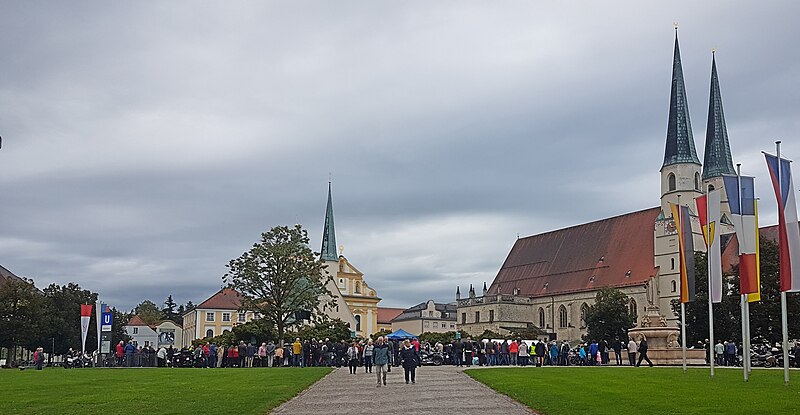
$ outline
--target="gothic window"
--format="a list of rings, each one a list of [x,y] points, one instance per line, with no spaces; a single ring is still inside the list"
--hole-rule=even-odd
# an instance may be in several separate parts
[[[462,313],[462,323],[460,324],[466,324],[466,313]]]
[[[475,321],[476,323],[480,322],[480,311],[476,311],[475,314]]]
[[[588,305],[584,302],[581,306],[580,311],[580,321],[581,327],[586,327],[587,325],[586,320],[589,309]]]
[[[672,258],[670,259],[671,263],[671,270],[674,270],[675,268],[675,258]]]
[[[566,307],[563,306],[565,305],[561,305],[558,312],[559,314],[559,327],[562,328],[566,328],[568,324],[567,313]]]
[[[674,174],[672,173],[671,172],[668,176],[668,191],[672,191],[676,190],[676,178]]]
[[[672,280],[671,283],[671,292],[673,293],[677,292],[677,282],[674,280]]]
[[[633,299],[631,299],[629,305],[629,313],[634,316],[634,320],[636,320],[637,312],[637,304],[635,300]]]
[[[355,331],[360,332],[361,330],[361,317],[360,315],[356,315],[355,317],[356,325]]]
[[[545,313],[544,309],[540,307],[538,312],[539,320],[539,328],[545,328],[545,323],[546,325],[545,318]]]
[[[700,191],[701,187],[700,186],[700,177],[699,173],[695,173],[694,184],[695,182],[695,190]]]
[[[489,310],[489,322],[493,322],[494,320],[494,310]]]

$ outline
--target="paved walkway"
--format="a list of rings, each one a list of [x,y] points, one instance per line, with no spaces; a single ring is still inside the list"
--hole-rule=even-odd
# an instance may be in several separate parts
[[[386,387],[376,387],[376,374],[363,374],[363,367],[354,375],[350,375],[347,368],[339,368],[293,399],[274,410],[272,414],[290,414],[294,415],[311,414],[409,414],[419,415],[430,414],[486,415],[491,414],[518,415],[530,415],[534,413],[526,407],[508,398],[473,380],[463,373],[462,369],[449,366],[423,367],[417,369],[416,384],[405,384],[402,368],[395,368],[388,374]]]

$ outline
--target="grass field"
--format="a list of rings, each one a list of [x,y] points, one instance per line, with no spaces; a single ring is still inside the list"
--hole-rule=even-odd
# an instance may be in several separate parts
[[[288,400],[331,371],[326,368],[234,369],[75,369],[69,370],[53,368],[40,371],[0,370],[0,414],[45,414],[49,415],[72,414],[123,414],[130,415],[147,414],[265,414],[271,409]]]
[[[542,414],[553,415],[586,413],[594,415],[605,414],[792,414],[800,414],[800,371],[792,371],[793,383],[787,388],[783,383],[783,372],[779,370],[754,370],[749,382],[745,385],[741,370],[717,370],[714,381],[710,380],[708,369],[690,369],[685,375],[680,368],[617,368],[613,367],[591,368],[567,368],[549,367],[543,368],[476,369],[465,372],[470,376],[497,391],[507,395]]]

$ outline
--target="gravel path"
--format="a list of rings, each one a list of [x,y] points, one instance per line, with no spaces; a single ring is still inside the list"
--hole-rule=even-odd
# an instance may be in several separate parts
[[[410,414],[418,415],[431,414],[485,415],[490,414],[519,415],[529,415],[534,414],[528,408],[502,395],[475,381],[463,373],[463,369],[450,366],[422,367],[417,369],[416,384],[405,384],[402,368],[393,368],[387,379],[387,386],[376,387],[376,374],[364,374],[361,367],[356,375],[350,375],[347,368],[339,368],[299,395],[274,410],[272,414],[290,414],[294,415],[313,414]]]

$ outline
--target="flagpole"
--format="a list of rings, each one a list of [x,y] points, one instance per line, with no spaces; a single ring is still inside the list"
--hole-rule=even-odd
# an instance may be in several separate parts
[[[687,369],[686,356],[686,332],[685,303],[681,300],[681,335],[682,357],[683,372],[686,373]],[[684,236],[684,226],[682,214],[682,206],[680,202],[680,195],[677,195],[678,199],[678,219],[680,226],[678,231],[679,243],[679,247],[681,246]],[[683,274],[685,265],[683,259],[680,260],[681,275]],[[683,276],[681,281],[683,285]],[[683,255],[686,255],[685,251]],[[681,290],[683,290],[682,286]]]
[[[787,299],[785,291],[781,291],[781,305],[782,327],[782,344],[784,364],[784,382],[787,387],[789,384],[789,369],[788,346],[788,335],[787,312]],[[780,145],[782,141],[776,141],[777,172],[776,173],[777,177],[779,198],[782,199],[781,167]],[[785,226],[794,226],[794,224],[788,224],[784,223]],[[789,189],[790,193],[794,191],[793,189]]]
[[[712,230],[710,224],[712,223],[712,219],[710,216],[710,193],[706,188],[706,225],[707,229],[705,231],[707,234],[706,240],[707,252],[707,269],[708,291],[709,330],[709,343],[707,347],[707,354],[710,366],[710,376],[713,380],[715,373],[715,366],[713,349],[714,345],[713,307],[712,298],[712,291],[711,268],[710,254],[712,242]],[[715,222],[719,218],[714,218]]]
[[[742,352],[743,359],[742,363],[744,383],[749,381],[749,375],[748,364],[746,356],[747,352],[746,346],[747,342],[747,314],[746,310],[747,306],[746,302],[747,300],[745,294],[740,294],[741,334],[742,332],[742,346],[744,350]],[[743,198],[741,187],[741,164],[737,162],[737,170],[736,174],[737,180],[738,206],[743,219]],[[742,272],[740,268],[739,272],[740,276],[740,293],[741,291],[741,274]],[[739,241],[740,246],[746,241]],[[741,218],[742,225],[743,227],[743,220]]]

